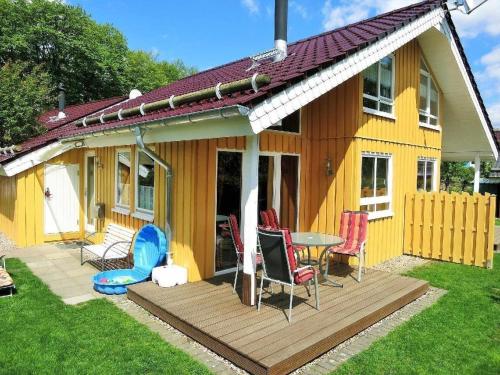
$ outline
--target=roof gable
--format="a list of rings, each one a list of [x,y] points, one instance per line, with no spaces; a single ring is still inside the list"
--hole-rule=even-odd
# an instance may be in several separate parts
[[[440,8],[441,0],[428,0],[383,14],[360,22],[292,43],[288,47],[288,57],[280,62],[265,61],[252,68],[253,60],[249,57],[187,77],[122,104],[114,110],[131,108],[146,103],[167,99],[173,95],[179,95],[211,87],[215,87],[219,82],[223,83],[251,77],[254,73],[265,74],[271,77],[271,83],[257,91],[249,90],[224,96],[220,99],[215,98],[192,103],[175,108],[167,108],[138,116],[97,124],[83,128],[74,129],[69,135],[79,135],[128,126],[138,123],[149,122],[196,112],[237,105],[253,107],[286,88],[323,69],[341,61],[370,45],[394,33],[406,25],[421,18],[433,10]],[[108,113],[112,110],[106,110],[102,113]]]

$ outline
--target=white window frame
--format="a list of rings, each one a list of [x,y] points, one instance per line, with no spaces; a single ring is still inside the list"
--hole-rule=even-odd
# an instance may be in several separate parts
[[[299,132],[294,132],[277,129],[273,129],[269,128],[265,130],[267,131],[272,132],[277,132],[281,134],[293,135],[298,136],[302,135],[302,108],[301,108],[297,111],[299,111]],[[277,124],[271,125],[274,126],[280,124],[280,127],[283,120],[280,120]]]
[[[114,200],[115,206],[112,210],[114,212],[125,215],[130,215],[130,205],[125,205],[118,202],[118,173],[119,153],[123,153],[128,152],[131,159],[132,155],[132,152],[130,148],[120,148],[115,150],[115,169],[114,196],[115,196]],[[132,160],[130,160],[130,171],[132,174]],[[129,197],[129,203],[130,201],[130,196]],[[129,193],[130,194],[130,190]]]
[[[376,62],[378,71],[377,76],[377,97],[364,93],[364,77],[363,80],[363,97],[375,101],[377,104],[377,109],[369,108],[363,106],[363,112],[395,120],[394,111],[395,82],[395,58],[394,54],[390,54],[385,57],[389,57],[392,61],[391,82],[391,99],[384,97],[380,95],[380,83],[381,69],[380,60]],[[391,112],[380,111],[380,104],[382,103],[391,106]]]
[[[139,152],[143,152],[136,147],[135,159],[135,163],[134,180],[135,184],[134,189],[134,194],[135,200],[134,198],[135,211],[132,216],[142,220],[148,221],[152,222],[154,218],[155,196],[153,192],[153,210],[150,210],[138,207],[139,197],[138,198],[139,192],[139,186],[138,182],[139,172]],[[153,159],[153,165],[157,164]],[[154,186],[154,193],[157,187]]]
[[[422,57],[421,59],[420,76],[425,76],[427,81],[426,106],[425,110],[420,110],[420,79],[419,82],[419,104],[418,108],[419,114],[419,125],[422,127],[431,129],[436,130],[442,130],[439,123],[440,101],[439,94],[439,90],[437,85],[429,70],[430,69]],[[436,88],[437,92],[437,108],[438,112],[437,115],[433,115],[430,113],[431,85],[431,81]],[[426,122],[420,122],[420,115],[427,117],[426,118]],[[430,124],[430,119],[436,119],[436,125]],[[427,71],[422,69],[422,65],[426,67]]]
[[[427,167],[427,163],[432,163],[433,167],[432,184],[430,192],[435,192],[437,189],[437,159],[433,158],[425,157],[419,157],[417,161],[417,180],[418,178],[418,163],[421,162],[425,162],[424,167],[424,192],[427,192],[426,187],[427,179],[426,181]],[[418,192],[418,187],[417,190]]]
[[[392,206],[393,190],[393,161],[392,154],[385,153],[363,152],[361,156],[360,177],[359,194],[361,193],[362,173],[362,167],[363,157],[368,157],[375,158],[374,169],[375,173],[374,178],[374,191],[376,191],[376,182],[377,158],[383,158],[388,160],[387,182],[388,184],[386,196],[378,197],[360,197],[360,206],[370,205],[374,205],[382,203],[388,203],[388,209],[379,211],[368,212],[368,219],[370,220],[393,216]]]

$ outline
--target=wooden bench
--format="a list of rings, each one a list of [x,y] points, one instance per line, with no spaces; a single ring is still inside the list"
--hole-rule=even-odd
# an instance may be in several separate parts
[[[107,260],[127,259],[128,266],[130,269],[130,262],[129,253],[132,242],[135,235],[135,231],[116,224],[109,224],[106,229],[103,243],[99,244],[90,244],[88,240],[99,232],[95,232],[85,237],[81,247],[81,265],[89,261],[101,261],[101,270],[105,270],[105,265]]]

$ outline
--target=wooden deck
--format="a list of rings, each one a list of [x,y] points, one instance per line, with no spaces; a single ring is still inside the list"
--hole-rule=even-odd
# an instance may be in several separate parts
[[[150,282],[135,285],[128,288],[128,298],[200,343],[253,374],[285,374],[298,368],[422,295],[428,290],[428,284],[423,281],[368,269],[362,283],[357,283],[347,271],[335,278],[344,283],[344,289],[325,285],[320,286],[320,312],[315,309],[314,293],[309,299],[303,287],[297,287],[291,325],[286,318],[286,308],[289,296],[286,289],[283,296],[280,286],[274,286],[275,295],[264,294],[260,313],[255,308],[241,305],[239,293],[232,294],[231,277],[221,277],[170,288],[161,288]]]

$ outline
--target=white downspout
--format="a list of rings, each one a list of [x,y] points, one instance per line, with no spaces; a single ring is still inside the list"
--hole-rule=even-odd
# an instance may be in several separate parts
[[[173,176],[172,167],[163,159],[156,153],[145,145],[143,138],[143,134],[142,130],[137,126],[134,130],[136,141],[137,147],[162,167],[166,172],[166,195],[167,213],[165,229],[166,234],[169,241],[169,246],[171,246],[172,232],[172,184]],[[171,251],[169,251],[169,256],[171,255]]]

